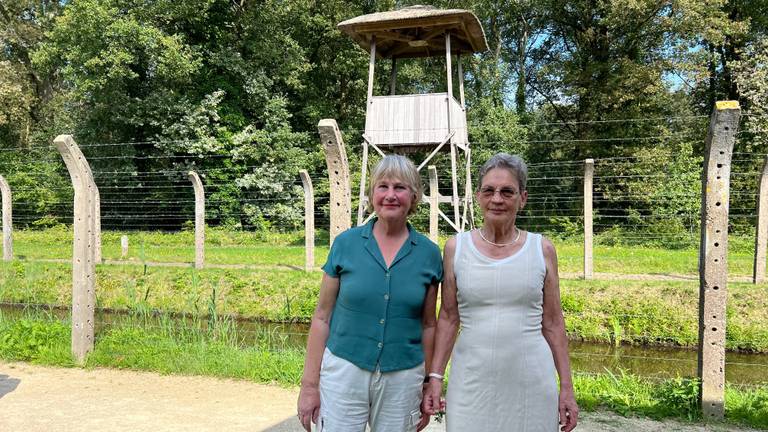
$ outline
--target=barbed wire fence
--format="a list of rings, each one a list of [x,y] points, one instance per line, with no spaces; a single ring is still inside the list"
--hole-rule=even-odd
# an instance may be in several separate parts
[[[236,181],[261,167],[257,165],[204,166],[203,162],[232,160],[232,156],[219,154],[142,156],[132,155],[89,156],[89,152],[106,147],[122,148],[137,143],[94,143],[81,146],[93,169],[93,176],[101,194],[102,228],[104,232],[104,259],[158,265],[165,263],[190,264],[194,258],[192,235],[195,199],[187,174],[192,168],[202,177],[206,192],[206,223],[214,229],[206,246],[207,265],[277,266],[282,265],[301,268],[302,250],[300,233],[279,245],[283,250],[292,252],[262,259],[258,250],[269,247],[271,229],[298,230],[302,215],[302,183],[297,174],[293,180],[261,185],[268,193],[244,193]],[[701,177],[701,160],[681,161],[669,153],[594,158],[594,227],[598,246],[641,246],[677,250],[690,249],[696,246],[700,235]],[[59,227],[73,224],[72,188],[66,180],[66,168],[52,146],[40,145],[29,149],[1,149],[34,158],[37,165],[48,165],[48,172],[58,173],[64,180],[47,183],[53,176],[36,179],[34,173],[21,177],[23,181],[10,183],[14,194],[13,226],[25,228],[54,228],[46,231],[45,245],[22,245],[29,230],[18,231],[17,257],[29,260],[65,260],[71,258],[72,233]],[[567,159],[529,164],[528,204],[519,224],[525,229],[544,232],[557,240],[577,242],[582,237],[584,220],[583,201],[584,159]],[[751,254],[757,217],[757,190],[766,154],[756,151],[740,151],[738,141],[732,159],[729,231],[739,238],[731,245],[745,255]],[[590,144],[613,145],[628,141],[662,145],[675,135],[586,140],[531,140],[524,144],[560,147]],[[327,177],[317,172],[310,178],[321,193],[317,194],[314,216],[318,226],[328,225]],[[115,169],[115,161],[155,160],[167,162],[170,167],[161,170]],[[429,223],[427,212],[423,209],[412,218],[412,223],[424,232]],[[121,235],[129,236],[132,253],[124,257],[118,241]],[[679,335],[635,334],[636,338],[654,341],[674,338]],[[767,363],[735,361],[725,365],[765,368]],[[447,190],[451,177],[444,174],[438,176],[439,185]],[[612,355],[575,353],[575,358],[608,357]],[[502,148],[509,143],[486,141],[485,146]],[[656,357],[660,361],[691,363],[672,357]],[[634,273],[630,261],[623,264],[622,273]],[[52,305],[24,303],[25,307],[40,308]],[[476,173],[483,160],[475,160],[471,170]],[[684,119],[664,118],[654,120],[675,123]],[[599,270],[601,251],[598,247],[595,262]],[[605,320],[631,318],[613,314]],[[238,330],[258,336],[259,330]],[[145,142],[150,147],[170,142]],[[316,265],[322,263],[325,254],[319,253]],[[652,319],[653,315],[636,315],[635,318]],[[283,333],[297,338],[301,331]],[[739,136],[747,136],[755,131],[743,130]],[[103,329],[122,324],[103,323]],[[19,306],[11,302],[3,302],[2,306]],[[321,236],[317,243],[322,244],[328,239]],[[737,274],[747,277],[750,269]],[[226,256],[231,251],[237,251],[234,257]],[[243,235],[227,235],[231,230]]]

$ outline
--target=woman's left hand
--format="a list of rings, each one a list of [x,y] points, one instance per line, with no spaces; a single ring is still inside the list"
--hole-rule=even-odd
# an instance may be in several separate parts
[[[575,396],[572,388],[568,389],[561,389],[559,396],[558,408],[559,410],[559,422],[561,431],[565,432],[569,432],[575,428],[577,424],[579,411],[577,404],[575,400]]]

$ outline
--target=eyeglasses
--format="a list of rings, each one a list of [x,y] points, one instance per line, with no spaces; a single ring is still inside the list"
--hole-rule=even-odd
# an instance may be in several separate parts
[[[508,187],[504,187],[497,189],[490,187],[485,187],[480,189],[480,193],[482,197],[487,198],[492,198],[498,192],[503,199],[512,199],[518,195],[518,193],[515,189]]]

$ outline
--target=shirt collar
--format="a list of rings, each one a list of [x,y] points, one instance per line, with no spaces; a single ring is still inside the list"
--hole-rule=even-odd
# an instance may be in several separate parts
[[[368,223],[364,225],[361,231],[361,237],[366,238],[370,238],[372,235],[372,230],[375,223],[378,219],[377,217],[373,217]],[[405,223],[409,232],[409,239],[410,243],[414,245],[418,244],[418,239],[415,231],[409,221]]]

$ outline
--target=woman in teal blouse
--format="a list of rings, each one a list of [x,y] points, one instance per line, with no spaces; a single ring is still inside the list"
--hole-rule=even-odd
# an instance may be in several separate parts
[[[403,156],[391,155],[383,158],[372,172],[369,204],[378,216],[367,224],[347,230],[335,239],[326,262],[317,306],[312,319],[298,405],[298,417],[308,432],[313,422],[327,432],[364,432],[367,423],[373,431],[409,432],[420,430],[428,424],[429,416],[421,414],[422,384],[432,356],[437,288],[442,276],[441,255],[438,246],[407,224],[407,217],[413,213],[422,196],[421,180],[413,163]]]

